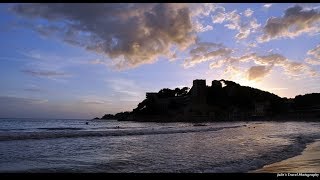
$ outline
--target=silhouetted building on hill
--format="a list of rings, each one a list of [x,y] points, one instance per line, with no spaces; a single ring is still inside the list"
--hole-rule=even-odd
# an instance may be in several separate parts
[[[201,104],[206,104],[206,97],[207,93],[206,84],[206,80],[198,80],[198,79],[193,81],[193,85],[191,89],[191,95],[192,103],[196,105]]]
[[[206,80],[205,80],[198,79],[193,81],[193,85],[191,89],[190,90],[191,98],[190,96],[191,101],[190,102],[184,109],[184,119],[188,119],[194,121],[202,121],[206,120],[211,119],[214,117],[214,112],[211,107],[208,106],[207,102],[207,98],[208,90],[206,84]]]
[[[139,120],[144,121],[190,121],[194,122],[205,121],[216,121],[259,120],[265,118],[282,117],[297,118],[301,119],[308,118],[320,118],[320,93],[315,93],[303,95],[299,95],[292,99],[283,98],[271,93],[257,89],[241,85],[231,81],[225,80],[213,80],[210,87],[206,86],[206,80],[200,79],[193,80],[193,85],[190,91],[188,87],[171,89],[167,88],[162,89],[158,92],[146,92],[146,98],[131,112],[118,113],[115,115],[105,115],[103,119]]]
[[[211,84],[211,87],[216,88],[222,88],[222,86],[221,82],[217,80],[213,80]]]

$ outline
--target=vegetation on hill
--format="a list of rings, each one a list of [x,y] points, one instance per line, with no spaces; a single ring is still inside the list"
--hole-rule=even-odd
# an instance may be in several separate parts
[[[110,114],[104,115],[101,119],[133,120],[140,119],[147,119],[153,116],[158,116],[157,121],[161,121],[161,116],[164,121],[171,118],[171,121],[175,121],[179,115],[179,121],[189,121],[196,118],[196,116],[208,117],[208,120],[230,120],[230,117],[242,118],[249,119],[256,116],[269,117],[297,112],[306,112],[301,110],[319,108],[320,100],[320,93],[315,93],[303,95],[299,95],[292,99],[282,98],[272,93],[264,91],[254,88],[240,85],[232,81],[222,80],[212,80],[212,86],[204,86],[205,89],[200,96],[204,97],[205,101],[198,110],[194,110],[195,103],[191,98],[195,98],[192,94],[192,90],[187,87],[171,89],[165,88],[156,93],[147,94],[146,99],[139,103],[135,109],[131,112],[122,112],[114,115]],[[315,111],[316,117],[320,117],[318,111]]]

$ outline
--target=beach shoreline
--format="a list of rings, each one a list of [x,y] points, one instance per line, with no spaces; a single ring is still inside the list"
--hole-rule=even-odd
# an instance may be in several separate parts
[[[308,144],[304,150],[298,155],[272,164],[266,165],[260,169],[256,170],[250,172],[253,173],[320,173],[320,139],[318,139],[312,143]]]

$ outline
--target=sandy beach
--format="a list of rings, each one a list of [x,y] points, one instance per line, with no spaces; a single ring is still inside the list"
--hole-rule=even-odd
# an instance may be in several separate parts
[[[296,156],[279,162],[264,166],[264,167],[258,170],[252,172],[271,173],[320,173],[320,139],[318,139],[313,143],[309,144],[304,150],[301,155]]]

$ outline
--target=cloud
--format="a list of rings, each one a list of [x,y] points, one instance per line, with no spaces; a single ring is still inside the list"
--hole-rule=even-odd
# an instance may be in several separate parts
[[[111,105],[112,103],[110,99],[104,96],[90,95],[85,95],[87,96],[82,96],[78,98],[80,102],[85,104],[92,105],[101,105],[105,104],[106,105]]]
[[[252,42],[248,44],[248,47],[252,48],[257,47],[257,43]]]
[[[35,92],[42,92],[43,90],[39,88],[25,88],[24,91]]]
[[[213,27],[209,25],[207,25],[205,26],[198,21],[197,20],[194,26],[196,32],[204,32],[208,31],[213,30]]]
[[[29,92],[40,93],[47,92],[47,90],[45,89],[42,88],[44,87],[39,87],[38,85],[32,84],[27,84],[25,88],[23,88],[23,90]]]
[[[320,60],[319,59],[307,58],[306,57],[305,62],[312,65],[320,65]]]
[[[190,50],[190,54],[193,55],[204,53],[206,53],[212,48],[220,48],[225,47],[221,44],[220,44],[209,42],[198,42],[194,48]]]
[[[318,9],[320,8],[320,7],[319,3],[296,3],[296,5],[303,7],[305,10]]]
[[[105,102],[104,101],[96,100],[83,100],[82,103],[91,104],[105,104]]]
[[[236,29],[240,32],[236,35],[236,39],[240,40],[242,39],[246,39],[251,33],[256,32],[257,29],[260,28],[261,24],[258,24],[257,20],[254,17],[253,19],[248,21],[244,21],[241,25],[236,26]]]
[[[252,54],[247,54],[240,57],[236,57],[230,56],[230,53],[229,55],[225,57],[220,59],[220,60],[210,63],[209,68],[210,66],[210,69],[218,68],[222,66],[223,65],[225,65],[227,67],[231,66],[236,63],[247,62],[251,61],[251,60],[255,54],[254,53]]]
[[[28,50],[30,51],[24,51],[19,53],[24,56],[25,56],[25,58],[29,60],[29,64],[33,67],[48,69],[53,69],[55,70],[62,69],[68,66],[80,64],[85,64],[87,60],[85,57],[77,55],[69,55],[63,54],[62,56],[61,52],[48,51]]]
[[[264,4],[263,7],[267,9],[268,9],[273,5],[269,3],[270,4]]]
[[[238,40],[246,39],[251,33],[256,32],[257,29],[261,26],[254,17],[251,17],[253,13],[252,9],[247,8],[249,9],[245,10],[244,15],[246,19],[241,19],[241,17],[239,13],[238,14],[236,9],[230,12],[217,12],[214,17],[213,15],[212,18],[212,22],[215,23],[228,23],[224,25],[224,26],[232,30],[237,30],[238,32],[235,37]]]
[[[6,96],[0,96],[0,104],[7,104],[7,105],[19,103],[20,104],[28,105],[28,104],[32,105],[33,104],[40,104],[48,102],[48,100],[46,99],[41,99],[25,98],[20,97]]]
[[[252,68],[251,66],[247,72],[247,77],[248,75],[247,79],[250,80],[259,80],[263,78],[270,72],[271,68],[271,66],[252,66]]]
[[[41,104],[46,103],[49,101],[46,99],[41,99],[39,100],[33,100],[33,102],[31,103],[36,104]]]
[[[107,86],[111,88],[113,93],[112,97],[116,99],[113,100],[117,101],[121,100],[122,101],[141,101],[145,97],[144,90],[134,81],[129,79],[121,78],[110,78],[106,80]]]
[[[234,11],[227,13],[225,13],[225,21],[229,22],[230,23],[225,25],[225,26],[230,29],[240,29],[240,22],[241,18],[239,14],[238,15],[237,10],[234,10]]]
[[[224,75],[228,75],[232,76],[232,73],[240,74],[249,80],[259,80],[270,74],[273,67],[280,67],[288,77],[297,79],[307,77],[314,77],[319,76],[319,72],[318,72],[306,64],[287,59],[287,58],[280,54],[274,53],[270,53],[266,55],[260,55],[256,53],[248,53],[241,56],[235,57],[230,53],[222,58],[220,58],[213,62],[209,64],[209,69],[221,68],[223,65],[226,69]],[[243,70],[239,68],[241,63],[249,64],[253,63],[256,65],[251,67],[244,73],[242,72]],[[235,67],[236,63],[238,67]]]
[[[320,61],[320,44],[318,45],[313,49],[308,51],[307,54],[313,56],[315,58],[319,59]]]
[[[25,69],[27,70],[22,70],[23,73],[33,76],[42,77],[52,78],[61,77],[69,77],[70,75],[66,73],[62,72],[51,71],[43,70],[35,70]]]
[[[225,62],[224,60],[219,60],[214,62],[213,62],[209,64],[209,68],[211,69],[218,68],[222,67]]]
[[[307,58],[304,61],[309,64],[314,65],[320,65],[320,44],[318,45],[313,49],[309,50],[307,53],[307,55],[312,56]]]
[[[221,12],[219,12],[214,16],[212,16],[212,22],[215,23],[223,23],[225,20],[225,14]]]
[[[87,65],[89,63],[86,56],[74,55],[69,55],[67,54],[63,56],[58,53],[53,51],[49,52],[34,50],[26,50],[19,53],[24,56],[25,62],[25,66],[23,70],[20,71],[23,73],[34,76],[46,78],[62,82],[67,82],[67,78],[75,75],[70,73],[70,68],[73,68],[77,66]]]
[[[305,75],[311,77],[317,76],[318,74],[315,70],[303,63],[296,62],[288,59],[282,55],[277,53],[273,54],[273,53],[266,55],[259,55],[255,53],[251,53],[243,56],[239,58],[235,58],[235,60],[242,62],[248,62],[252,61],[256,64],[262,66],[276,66],[280,67],[284,70],[287,75],[295,77],[300,77],[298,76]]]
[[[34,30],[47,36],[52,36],[57,37],[68,43],[82,47],[86,49],[106,56],[114,60],[115,67],[120,68],[129,68],[156,61],[161,56],[169,56],[172,48],[176,47],[180,50],[184,50],[196,41],[196,36],[195,29],[192,22],[193,17],[190,11],[191,5],[185,4],[123,4],[47,4],[43,3],[41,4],[15,4],[12,9],[15,13],[31,20],[33,25]],[[210,5],[205,5],[202,9],[200,8],[199,13],[194,15],[205,15],[209,13],[213,10],[214,6]],[[49,23],[39,23],[39,20],[45,20]]]
[[[232,65],[232,64],[228,64],[230,65],[227,65],[223,72],[222,77],[226,78],[227,79],[237,79],[237,80],[241,79],[245,79],[246,77],[245,71],[239,67],[235,66]]]
[[[111,63],[106,60],[99,59],[95,59],[90,61],[87,63],[95,65],[100,64],[108,66],[111,65],[109,64]]]
[[[255,12],[249,8],[245,10],[244,15],[247,17],[249,17]]]
[[[293,38],[305,33],[310,34],[319,32],[320,12],[313,9],[308,10],[304,10],[301,6],[296,5],[287,9],[282,17],[272,17],[268,19],[263,29],[263,35],[257,38],[258,42],[266,42],[274,39],[285,38]]]
[[[225,11],[225,8],[219,5],[220,4],[208,3],[201,3],[197,4],[188,4],[190,5],[191,15],[197,17],[201,17],[199,18],[210,16],[210,14],[211,14],[216,11]]]
[[[194,48],[189,51],[189,53],[191,57],[186,59],[185,58],[184,65],[183,63],[184,68],[189,68],[195,66],[195,65],[203,62],[215,60],[215,59],[220,58],[227,57],[231,52],[232,54],[232,50],[223,46],[222,44],[210,43],[197,43]]]

